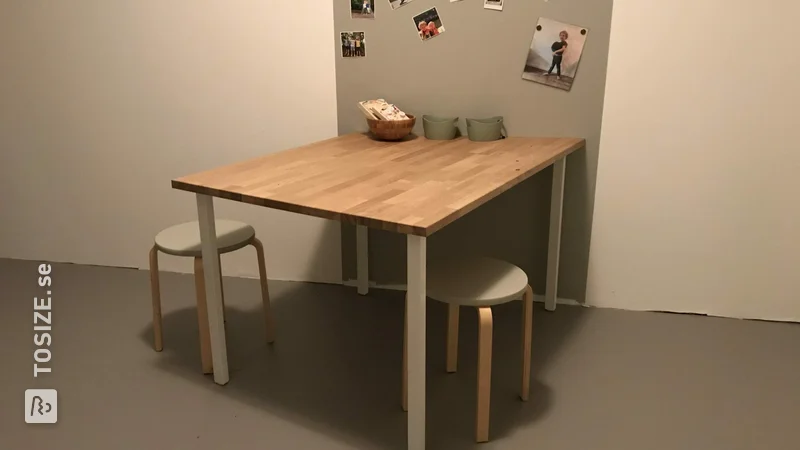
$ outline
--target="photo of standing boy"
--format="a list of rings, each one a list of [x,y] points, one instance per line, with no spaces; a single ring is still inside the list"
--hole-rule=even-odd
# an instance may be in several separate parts
[[[553,52],[552,64],[547,74],[549,77],[555,67],[557,70],[557,77],[560,81],[561,77],[561,66],[563,58],[564,52],[568,49],[568,44],[567,40],[569,36],[567,30],[562,30],[559,34],[560,41],[557,41],[552,44],[551,49]]]
[[[589,31],[586,27],[566,23],[540,16],[536,24],[533,38],[526,58],[522,76],[524,80],[531,81],[567,91],[570,91],[573,86]]]

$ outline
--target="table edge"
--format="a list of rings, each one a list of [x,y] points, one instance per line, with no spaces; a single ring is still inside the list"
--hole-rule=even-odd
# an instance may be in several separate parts
[[[586,146],[586,140],[581,138],[554,157],[524,172],[496,189],[437,221],[427,226],[412,225],[335,212],[329,210],[243,194],[192,184],[176,179],[171,180],[171,187],[175,189],[259,206],[281,210],[294,213],[337,221],[353,225],[359,225],[399,233],[427,237],[442,229],[459,218],[474,210],[559,160]]]
[[[427,234],[424,236],[429,236],[469,213],[536,174],[545,168],[552,165],[561,158],[565,158],[576,151],[585,148],[586,143],[585,139],[578,139],[575,144],[567,148],[560,154],[522,173],[508,182],[489,193],[479,198],[430,225],[425,228]]]
[[[337,221],[353,225],[362,225],[371,228],[406,234],[410,234],[424,237],[430,234],[425,227],[404,224],[365,217],[335,212],[325,209],[268,199],[217,189],[199,186],[172,179],[171,184],[174,189],[221,198],[228,200],[310,216]]]

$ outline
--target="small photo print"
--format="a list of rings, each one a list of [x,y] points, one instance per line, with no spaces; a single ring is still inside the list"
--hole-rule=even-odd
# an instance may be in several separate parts
[[[393,10],[395,10],[412,2],[414,0],[389,0],[390,5]]]
[[[351,7],[351,18],[356,19],[374,19],[375,15],[374,10],[374,6],[375,0],[349,0]]]
[[[353,31],[351,32],[340,32],[341,38],[342,55],[344,58],[357,57],[366,57],[365,48],[365,33],[360,31]]]
[[[413,19],[414,23],[419,36],[423,41],[427,40],[439,35],[445,31],[442,21],[435,6],[417,15]]]
[[[502,11],[503,7],[504,0],[484,0],[484,8],[493,10]]]
[[[523,79],[569,91],[573,85],[588,33],[588,29],[546,18],[540,18],[537,24],[527,57],[522,75]]]

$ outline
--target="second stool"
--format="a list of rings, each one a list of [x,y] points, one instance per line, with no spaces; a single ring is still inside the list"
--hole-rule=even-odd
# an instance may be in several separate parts
[[[476,442],[487,442],[489,437],[493,320],[491,306],[522,299],[523,303],[522,330],[522,366],[520,398],[526,402],[529,396],[532,331],[532,315],[533,293],[524,271],[515,265],[496,259],[480,257],[428,262],[426,296],[448,304],[446,363],[447,372],[456,372],[457,362],[459,318],[460,306],[477,307],[479,320],[478,337],[478,363],[476,425]],[[404,333],[402,407],[407,411],[407,302],[406,298],[406,324]]]

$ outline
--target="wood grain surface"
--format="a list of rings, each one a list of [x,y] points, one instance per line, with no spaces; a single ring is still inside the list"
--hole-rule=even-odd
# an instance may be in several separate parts
[[[438,141],[417,137],[398,142],[380,142],[360,133],[355,133],[264,156],[172,180],[172,188],[268,207],[401,233],[428,236],[550,165],[556,160],[584,146],[586,141],[576,138],[538,138],[516,137],[490,142],[473,142],[463,138],[447,141]]]

